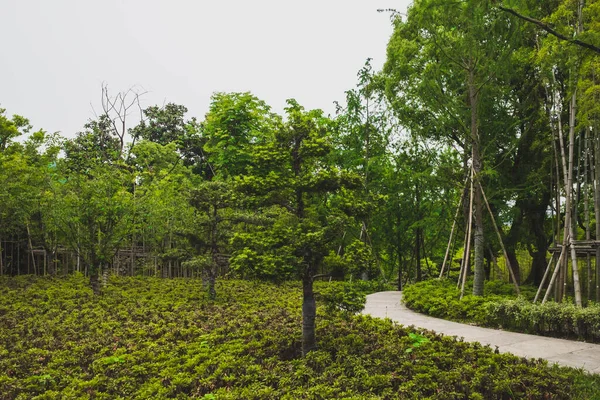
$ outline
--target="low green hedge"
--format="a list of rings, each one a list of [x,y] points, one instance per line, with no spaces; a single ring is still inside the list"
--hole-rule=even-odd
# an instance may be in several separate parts
[[[318,350],[301,357],[301,282],[292,282],[279,285],[240,281],[220,281],[217,285],[217,298],[211,301],[204,291],[201,280],[112,277],[101,296],[93,296],[85,279],[75,276],[63,280],[27,277],[0,278],[0,400],[25,399],[198,399],[211,400],[249,399],[589,399],[600,392],[600,377],[569,368],[549,367],[543,360],[528,360],[507,354],[496,354],[490,348],[425,331],[402,327],[390,321],[338,311],[346,304],[358,308],[363,291],[371,290],[362,283],[351,288],[344,283],[320,283],[314,286],[321,299],[331,295],[336,313],[319,306],[317,325]]]
[[[495,282],[486,283],[484,297],[468,295],[460,299],[460,293],[455,283],[447,280],[428,280],[408,286],[403,290],[403,300],[409,309],[436,317],[485,326],[541,335],[572,339],[574,338],[591,342],[600,343],[600,304],[591,304],[585,308],[580,308],[570,303],[562,303],[548,302],[544,304],[530,302],[536,290],[532,287],[523,287],[521,297],[514,298],[512,285]]]

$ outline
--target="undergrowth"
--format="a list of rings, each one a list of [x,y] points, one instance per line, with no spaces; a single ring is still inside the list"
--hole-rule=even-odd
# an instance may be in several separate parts
[[[319,349],[301,358],[301,283],[271,284],[241,281],[218,282],[216,301],[210,301],[203,291],[201,281],[185,279],[168,280],[151,278],[112,278],[101,296],[95,298],[81,275],[62,280],[26,277],[0,279],[0,399],[162,399],[166,398],[233,399],[517,399],[547,399],[592,398],[600,389],[599,380],[572,369],[549,367],[542,360],[528,360],[505,354],[496,354],[488,347],[459,341],[430,332],[401,327],[392,322],[353,314],[367,289],[363,288],[353,294],[342,284],[318,283],[316,289],[321,300],[334,296],[333,306],[319,308],[317,334]],[[343,301],[351,312],[344,311]]]

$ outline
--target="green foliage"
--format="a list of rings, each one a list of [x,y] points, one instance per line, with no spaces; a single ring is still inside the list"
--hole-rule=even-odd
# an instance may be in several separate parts
[[[28,134],[32,127],[27,119],[19,115],[15,115],[10,119],[5,116],[6,109],[0,107],[0,153],[4,153],[9,147],[13,145],[13,139],[14,139],[24,134]]]
[[[429,342],[429,339],[426,337],[417,333],[409,333],[409,338],[412,342],[412,343],[411,347],[406,348],[405,353],[412,353],[414,349],[418,348],[419,347],[424,344]]]
[[[591,304],[584,308],[578,307],[571,302],[560,303],[550,302],[543,304],[533,304],[523,299],[504,299],[497,302],[491,303],[488,307],[490,315],[490,320],[488,324],[528,333],[569,338],[574,338],[591,342],[600,343],[600,304]]]
[[[114,168],[106,164],[98,164],[89,167],[84,174],[67,175],[68,179],[64,183],[55,178],[52,183],[52,188],[46,201],[50,203],[45,216],[47,224],[60,233],[65,244],[82,258],[82,262],[87,265],[89,273],[97,273],[102,265],[112,261],[112,258],[123,240],[130,233],[132,218],[133,197],[128,187],[133,178],[127,171]]]
[[[546,366],[544,361],[522,359],[506,354],[496,354],[488,347],[466,343],[430,332],[401,327],[389,321],[319,310],[321,321],[318,328],[319,349],[300,358],[301,336],[298,328],[301,316],[300,283],[280,285],[238,281],[221,281],[216,301],[210,303],[199,280],[139,278],[112,278],[102,297],[94,297],[82,276],[77,275],[64,280],[30,277],[0,278],[0,397],[4,399],[113,398],[147,399],[186,398],[223,399],[373,398],[402,399],[438,398],[443,399],[473,398],[490,399],[522,398],[585,399],[600,390],[600,380],[571,369]],[[344,287],[349,284],[320,282],[315,284],[317,291],[327,291],[331,286]]]
[[[211,98],[211,104],[203,125],[203,134],[207,140],[204,148],[208,155],[217,175],[221,177],[231,177],[246,173],[252,166],[253,152],[257,144],[263,144],[265,140],[272,136],[274,130],[279,124],[279,118],[271,112],[269,107],[264,101],[260,100],[250,93],[215,93]]]
[[[544,304],[532,303],[536,288],[521,286],[522,295],[515,299],[512,285],[496,281],[486,282],[484,297],[466,296],[460,299],[460,292],[452,281],[444,280],[430,280],[407,286],[403,292],[403,300],[408,307],[416,311],[436,317],[477,324],[479,325],[547,336],[577,339],[600,343],[600,305],[591,303],[587,308],[578,307],[570,303],[548,302]]]
[[[337,309],[351,313],[357,313],[363,310],[366,300],[366,295],[367,293],[358,286],[348,282],[333,282],[323,287],[323,290],[317,289],[322,296],[327,310],[334,313]]]
[[[186,132],[186,123],[184,120],[184,116],[187,111],[186,106],[169,103],[162,107],[154,106],[147,107],[143,112],[146,119],[141,121],[132,131],[132,135],[137,138],[140,138],[163,145],[171,143],[181,144]]]

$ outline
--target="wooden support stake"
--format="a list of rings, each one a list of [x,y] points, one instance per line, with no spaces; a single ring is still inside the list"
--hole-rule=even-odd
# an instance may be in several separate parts
[[[468,226],[465,231],[465,233],[463,243],[463,255],[459,271],[459,275],[456,288],[459,289],[462,281],[462,277],[464,264],[464,261],[466,257],[465,249],[468,236]]]
[[[554,253],[553,253],[547,266],[543,277],[535,296],[533,303],[537,302],[538,298],[542,291],[543,287],[544,284],[548,276],[550,269],[551,266],[554,259]]]
[[[479,181],[479,186],[482,193],[483,198],[491,218],[494,229],[496,233],[503,252],[508,269],[514,284],[515,290],[518,296],[520,293],[520,289],[513,270],[506,250],[499,230],[495,221],[495,219],[488,201],[483,188]]]
[[[445,267],[448,257],[451,246],[452,241],[456,224],[460,209],[464,200],[466,191],[464,186],[459,203],[457,207],[453,222],[449,239],[446,251],[443,262],[438,279],[441,279],[443,275]],[[468,180],[468,177],[464,185],[465,187]]]
[[[561,268],[561,267],[565,253],[566,246],[563,246],[560,253],[558,261],[550,281],[545,295],[542,301],[543,305],[547,300],[551,291],[557,276]]]
[[[463,272],[461,288],[461,294],[460,299],[462,299],[464,295],[464,291],[470,258],[470,248],[472,228],[473,210],[474,190],[473,186],[474,170],[471,166],[471,174],[470,197],[469,212],[467,236],[467,240],[465,244],[466,249],[465,253],[465,257],[463,257]]]

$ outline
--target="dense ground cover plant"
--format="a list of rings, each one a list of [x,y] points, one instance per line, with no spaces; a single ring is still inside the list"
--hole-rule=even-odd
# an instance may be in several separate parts
[[[320,308],[318,326],[319,348],[302,358],[299,326],[301,301],[300,282],[277,285],[243,281],[219,281],[216,301],[209,300],[198,279],[112,278],[101,296],[94,296],[82,276],[62,280],[28,277],[0,278],[0,399],[69,399],[80,398],[113,399],[183,398],[248,399],[349,398],[354,399],[401,398],[478,399],[541,398],[590,398],[593,391],[600,391],[600,381],[572,369],[547,367],[543,361],[527,360],[504,354],[495,354],[490,348],[469,344],[429,332],[399,327],[391,321],[353,315],[336,307]],[[322,299],[330,296],[340,284],[323,282],[315,286]],[[352,305],[365,294],[362,288],[350,296]]]
[[[515,299],[512,285],[496,282],[486,282],[484,297],[466,296],[461,300],[459,291],[455,283],[448,280],[428,280],[408,286],[403,290],[403,300],[408,307],[416,311],[436,317],[477,324],[490,327],[507,329],[527,333],[566,338],[573,338],[600,343],[600,304],[590,304],[585,308],[578,307],[568,302],[563,303],[549,302],[544,304],[531,302],[537,288],[525,286],[521,287],[521,296]]]

